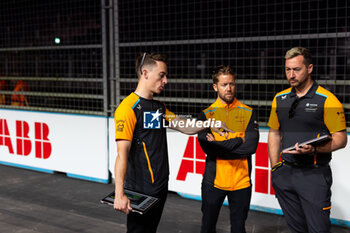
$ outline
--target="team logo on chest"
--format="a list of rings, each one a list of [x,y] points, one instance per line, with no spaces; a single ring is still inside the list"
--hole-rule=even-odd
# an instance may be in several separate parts
[[[318,109],[318,104],[314,103],[306,103],[305,108],[305,112],[316,112]]]

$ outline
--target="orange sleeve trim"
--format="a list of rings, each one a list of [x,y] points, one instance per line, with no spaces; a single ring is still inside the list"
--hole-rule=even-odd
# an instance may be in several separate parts
[[[115,126],[115,138],[116,140],[121,139],[132,140],[133,134],[137,121],[135,113],[132,107],[136,102],[137,104],[138,97],[132,94],[122,101],[122,102],[118,107],[115,112],[114,118]]]
[[[321,87],[317,90],[318,93],[326,96],[328,98],[325,100],[324,109],[324,122],[326,125],[331,134],[344,130],[346,130],[346,124],[345,113],[342,105],[335,95]]]
[[[324,207],[323,210],[327,210],[331,209],[331,206],[327,207]]]

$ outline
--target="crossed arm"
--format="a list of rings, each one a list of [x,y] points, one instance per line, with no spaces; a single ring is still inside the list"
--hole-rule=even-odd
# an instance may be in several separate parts
[[[234,159],[247,157],[255,153],[258,144],[259,138],[259,134],[258,127],[255,120],[255,114],[253,113],[246,129],[244,138],[238,137],[221,141],[215,141],[211,131],[207,129],[203,131],[198,134],[198,139],[201,146],[204,152],[209,156],[215,156],[224,159]],[[202,112],[198,118],[198,119],[202,120],[206,117]]]

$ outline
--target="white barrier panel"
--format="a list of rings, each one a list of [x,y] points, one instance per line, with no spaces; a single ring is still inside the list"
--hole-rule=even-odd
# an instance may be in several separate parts
[[[169,157],[170,169],[169,190],[174,191],[185,197],[200,200],[202,176],[204,172],[205,160],[205,155],[198,142],[196,136],[188,136],[172,130],[168,130],[167,133]],[[253,190],[251,202],[251,209],[272,213],[282,214],[281,210],[271,185],[271,170],[267,152],[267,129],[260,129],[260,142],[256,153],[252,157],[252,178]],[[350,205],[347,200],[350,195],[350,185],[347,179],[350,177],[350,169],[348,169],[350,162],[350,148],[348,145],[346,148],[333,153],[333,159],[331,165],[333,173],[332,200],[331,220],[333,224],[350,227]],[[114,165],[116,157],[116,148],[114,126],[113,118],[109,118],[109,149],[110,155],[109,168],[114,178]],[[348,135],[348,140],[350,143],[350,138]]]
[[[111,117],[108,119],[109,123],[109,171],[111,172],[112,176],[113,180],[114,178],[114,167],[117,154],[117,151],[115,139],[115,126],[114,119],[115,118]]]
[[[25,111],[0,109],[0,163],[25,168],[37,170],[52,173],[55,171],[67,173],[67,176],[83,179],[106,183],[109,181],[108,170],[108,154],[107,135],[108,123],[107,118],[81,115],[48,113]]]

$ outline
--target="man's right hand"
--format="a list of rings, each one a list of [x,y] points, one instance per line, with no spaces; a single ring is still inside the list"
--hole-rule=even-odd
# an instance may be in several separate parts
[[[117,198],[117,196],[115,196],[114,205],[114,209],[122,212],[126,214],[129,214],[132,209],[130,204],[130,200],[128,199],[126,195],[123,195],[119,197],[121,198]]]
[[[227,139],[229,135],[229,132],[234,133],[236,132],[230,129],[226,126],[225,122],[219,121],[220,122],[220,126],[218,127],[211,127],[212,131],[213,131],[217,133],[221,136],[225,137]]]

